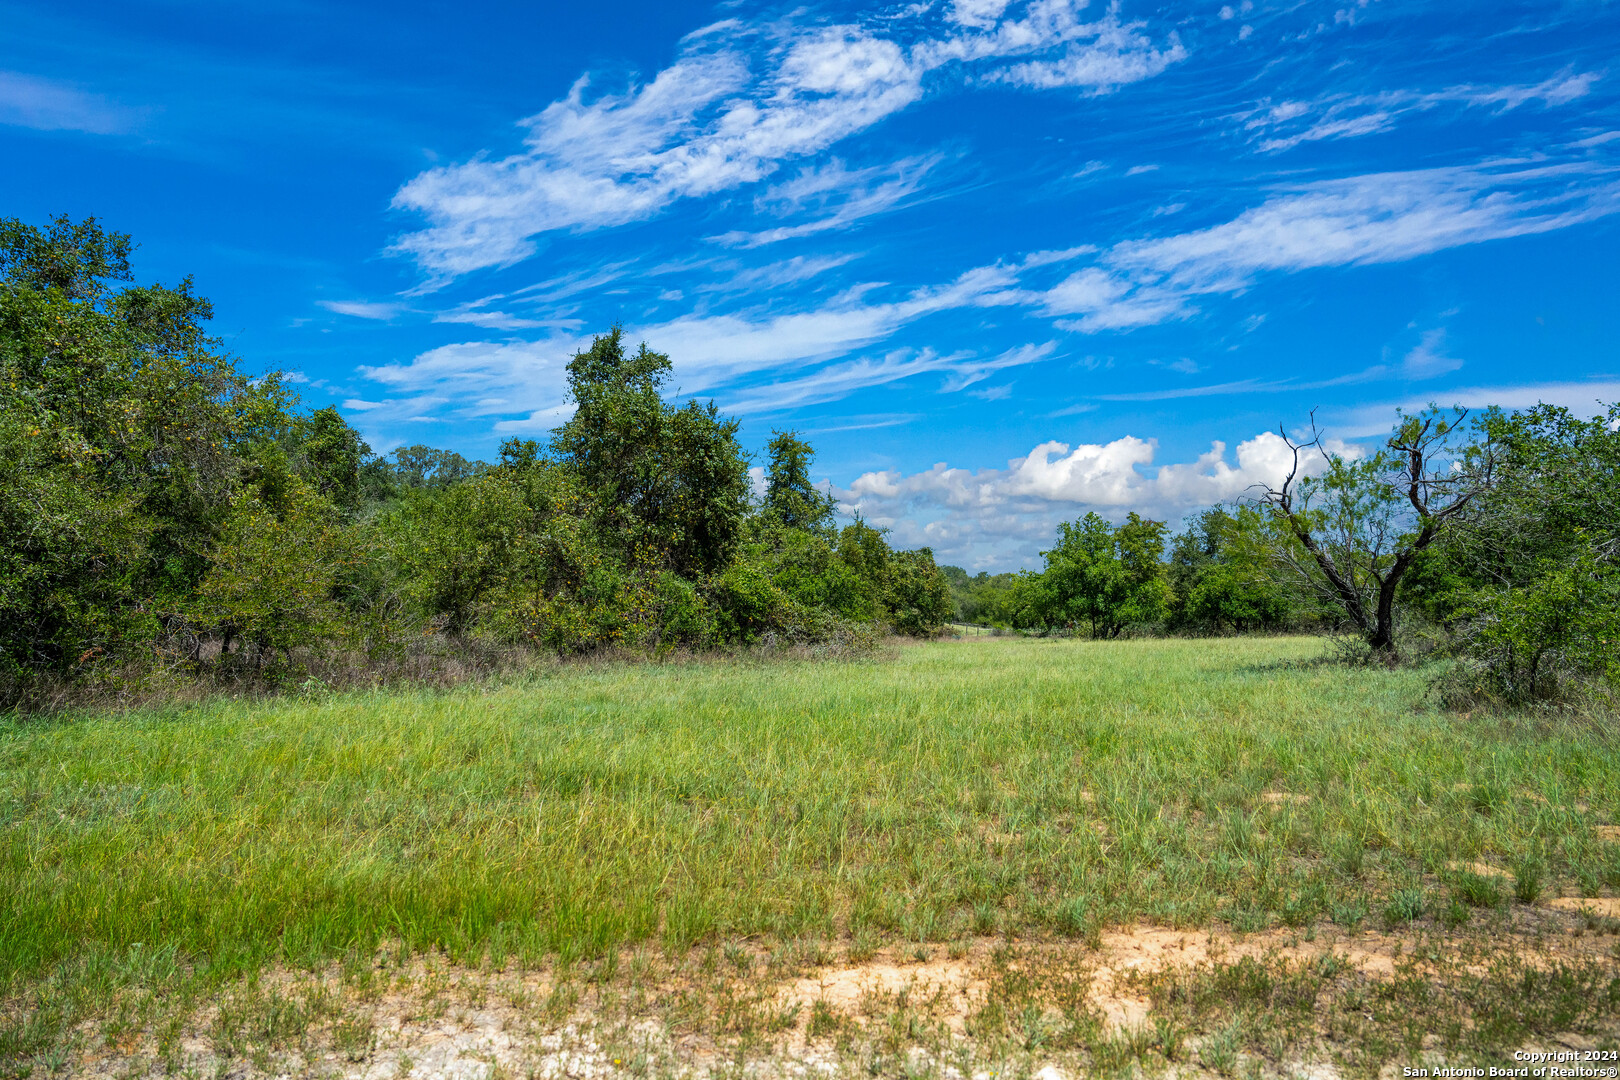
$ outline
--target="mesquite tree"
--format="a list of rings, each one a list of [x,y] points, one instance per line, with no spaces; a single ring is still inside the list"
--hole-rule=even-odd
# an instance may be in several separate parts
[[[1469,509],[1489,484],[1493,458],[1489,443],[1469,446],[1460,442],[1467,411],[1430,409],[1415,416],[1404,415],[1382,449],[1368,456],[1354,459],[1327,449],[1312,417],[1312,439],[1299,443],[1282,434],[1293,455],[1290,470],[1277,487],[1266,487],[1257,498],[1279,533],[1273,555],[1319,597],[1342,610],[1376,656],[1391,661],[1397,657],[1395,634],[1397,590],[1417,556]],[[1310,476],[1305,468],[1310,450],[1322,456],[1322,471]]]

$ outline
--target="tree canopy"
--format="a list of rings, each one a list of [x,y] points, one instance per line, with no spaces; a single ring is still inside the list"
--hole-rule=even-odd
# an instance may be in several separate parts
[[[435,635],[529,645],[566,654],[605,648],[662,650],[768,640],[811,641],[886,627],[931,634],[946,616],[945,584],[928,552],[892,552],[880,533],[861,527],[847,545],[834,528],[836,503],[808,481],[814,451],[792,431],[774,435],[768,496],[756,506],[737,424],[710,402],[669,402],[670,358],[642,343],[631,351],[615,326],[566,365],[574,414],[548,442],[509,440],[495,466],[420,444],[377,456],[335,408],[303,409],[275,374],[252,378],[205,328],[213,310],[188,278],[172,286],[133,284],[133,241],[95,221],[62,218],[43,228],[0,219],[0,701],[24,698],[41,680],[94,678],[98,672],[235,664],[262,673],[291,670],[332,649],[380,655]]]

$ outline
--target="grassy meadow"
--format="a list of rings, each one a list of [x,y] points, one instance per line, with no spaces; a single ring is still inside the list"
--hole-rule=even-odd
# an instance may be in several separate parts
[[[933,942],[962,953],[978,941],[1097,943],[1110,928],[1139,923],[1244,934],[1279,929],[1426,927],[1437,933],[1483,926],[1521,904],[1563,894],[1598,897],[1620,884],[1620,850],[1604,829],[1620,817],[1620,746],[1602,730],[1532,717],[1458,716],[1435,708],[1422,670],[1353,669],[1325,661],[1321,642],[1295,638],[1094,642],[992,638],[910,645],[864,662],[734,660],[543,667],[526,678],[448,692],[347,693],[45,719],[16,717],[0,723],[0,965],[9,1011],[0,1057],[48,1044],[41,1009],[62,1025],[117,983],[251,979],[268,965],[309,970],[390,949],[485,971],[586,963],[630,946],[672,954],[736,943],[766,950],[801,941],[830,943],[853,957]],[[39,986],[80,987],[50,1005]]]

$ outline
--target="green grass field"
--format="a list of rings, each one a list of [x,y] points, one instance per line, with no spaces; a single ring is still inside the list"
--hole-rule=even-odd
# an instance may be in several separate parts
[[[1130,923],[1240,931],[1414,923],[1454,927],[1513,903],[1566,893],[1597,897],[1620,883],[1620,850],[1599,829],[1620,817],[1620,746],[1601,730],[1526,717],[1457,717],[1426,701],[1424,672],[1348,668],[1322,661],[1323,645],[1308,639],[1082,642],[994,638],[907,646],[869,662],[757,661],[555,667],[495,686],[444,692],[350,694],[0,723],[0,967],[15,1020],[30,990],[70,969],[137,981],[205,971],[220,984],[272,964],[308,969],[387,946],[485,968],[587,960],[636,942],[672,955],[695,944],[843,941],[857,954],[900,943],[1081,939]],[[1449,866],[1461,861],[1504,868],[1501,882]]]

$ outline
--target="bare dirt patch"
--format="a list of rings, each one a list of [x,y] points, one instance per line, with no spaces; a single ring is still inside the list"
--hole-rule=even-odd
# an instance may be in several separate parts
[[[1373,1076],[1373,1056],[1401,1052],[1447,1062],[1469,1061],[1466,1026],[1447,1028],[1454,1016],[1510,1040],[1611,1045],[1620,1031],[1620,970],[1614,934],[1586,932],[1592,913],[1613,914],[1620,901],[1567,898],[1505,916],[1494,926],[1442,933],[1431,925],[1353,932],[1331,925],[1245,934],[1136,925],[1103,930],[1093,941],[982,938],[952,946],[887,945],[856,961],[834,961],[835,948],[776,949],[741,942],[670,956],[643,947],[583,964],[524,971],[459,968],[432,957],[314,973],[275,971],[166,1019],[158,1002],[121,1002],[115,1013],[152,1017],[135,1028],[104,1016],[81,1025],[68,1072],[85,1076],[323,1076],[353,1080],[672,1076],[932,1075],[957,1080],[1014,1075],[1074,1076],[1116,1072],[1128,1063],[1178,1076]],[[1536,1002],[1563,994],[1567,1005],[1539,1013]]]
[[[1560,910],[1595,914],[1606,918],[1620,919],[1620,898],[1609,897],[1605,898],[1589,898],[1566,897],[1547,900],[1547,906]]]
[[[1492,864],[1476,861],[1451,861],[1446,864],[1448,870],[1455,872],[1468,872],[1482,877],[1508,879],[1512,878],[1512,872]]]

